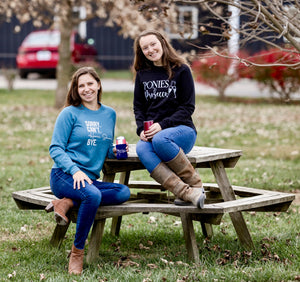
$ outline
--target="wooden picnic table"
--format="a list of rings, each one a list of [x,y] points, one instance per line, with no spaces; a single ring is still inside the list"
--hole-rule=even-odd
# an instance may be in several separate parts
[[[87,260],[89,262],[93,261],[98,255],[103,235],[106,218],[112,218],[111,233],[117,236],[119,232],[123,215],[138,213],[159,212],[177,216],[181,218],[184,235],[188,256],[197,263],[199,262],[199,254],[193,224],[194,220],[200,221],[204,236],[212,237],[212,229],[211,224],[220,224],[224,212],[229,214],[241,245],[248,249],[253,248],[252,238],[243,217],[242,212],[251,210],[262,211],[286,211],[296,196],[291,194],[231,185],[227,176],[225,168],[234,168],[242,154],[242,150],[235,150],[195,146],[187,156],[195,168],[210,168],[215,176],[216,184],[204,184],[207,198],[203,209],[198,209],[192,205],[184,206],[177,206],[172,203],[174,197],[164,190],[161,185],[153,181],[130,181],[131,172],[145,169],[136,154],[135,145],[130,143],[128,156],[127,160],[106,159],[103,168],[103,182],[115,182],[116,173],[120,174],[118,182],[127,185],[132,189],[138,189],[136,194],[132,193],[131,199],[122,205],[104,206],[99,207],[91,232]],[[48,186],[39,188],[15,192],[12,195],[20,209],[42,209],[55,198]],[[61,244],[69,225],[63,226],[57,225],[51,239],[51,243],[57,247]],[[76,222],[77,213],[75,209],[70,213],[71,221]]]

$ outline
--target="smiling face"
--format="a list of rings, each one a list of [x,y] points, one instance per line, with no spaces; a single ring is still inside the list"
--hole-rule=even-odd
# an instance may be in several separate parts
[[[162,62],[163,50],[161,43],[155,35],[151,34],[147,35],[140,38],[139,43],[141,49],[143,53],[148,60],[152,61],[155,66],[162,66]]]
[[[78,79],[78,84],[77,89],[83,105],[88,108],[94,110],[98,108],[98,91],[101,87],[100,84],[92,75],[88,74],[82,74]]]

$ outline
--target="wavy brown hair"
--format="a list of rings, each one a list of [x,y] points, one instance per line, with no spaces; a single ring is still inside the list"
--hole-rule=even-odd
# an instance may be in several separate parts
[[[78,106],[82,103],[82,101],[78,93],[78,83],[79,77],[86,74],[90,74],[100,85],[100,87],[97,94],[99,103],[101,102],[102,94],[102,87],[100,78],[94,68],[90,67],[82,67],[75,72],[72,77],[68,93],[66,98],[65,107],[67,106],[71,106],[72,105],[77,107]]]
[[[147,59],[144,54],[140,46],[140,39],[145,36],[150,35],[155,35],[160,42],[163,50],[162,61],[163,66],[167,71],[170,80],[173,76],[173,68],[178,67],[187,62],[175,52],[176,51],[161,33],[155,30],[146,30],[137,37],[134,42],[134,49],[135,55],[133,64],[134,72],[134,76],[136,76],[136,72],[140,70],[147,69],[151,69],[153,65],[153,62]]]

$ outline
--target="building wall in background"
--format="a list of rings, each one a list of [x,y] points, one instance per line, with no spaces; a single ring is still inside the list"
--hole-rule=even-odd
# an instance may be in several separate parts
[[[87,39],[91,38],[94,39],[94,44],[98,52],[98,60],[102,67],[106,69],[127,69],[131,66],[133,58],[133,39],[125,39],[118,34],[117,28],[112,28],[98,25],[97,19],[87,22]],[[21,26],[20,32],[15,32],[14,30],[18,23],[17,19],[12,19],[10,23],[0,21],[0,36],[1,40],[0,47],[0,68],[16,68],[16,56],[20,45],[25,37],[32,31],[37,29],[30,22]]]

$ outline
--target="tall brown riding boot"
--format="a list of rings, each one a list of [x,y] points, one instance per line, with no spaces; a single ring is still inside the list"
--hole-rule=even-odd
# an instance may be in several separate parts
[[[163,186],[165,188],[181,199],[187,202],[192,202],[197,208],[202,208],[204,203],[203,195],[202,191],[198,189],[194,189],[190,188],[188,184],[184,183],[165,163],[161,163],[151,172],[150,176]]]
[[[181,148],[180,150],[176,157],[170,161],[166,163],[168,167],[172,170],[181,178],[183,182],[187,183],[191,188],[200,188],[202,193],[201,208],[203,207],[206,196],[205,193],[203,186],[202,180],[201,180],[200,176],[190,162],[185,154]]]
[[[176,157],[168,162],[166,162],[167,166],[177,174],[184,182],[188,184],[193,188],[202,188],[203,186],[200,176],[190,162],[185,154],[181,148],[180,150]]]
[[[83,270],[84,249],[77,249],[73,243],[69,261],[69,265],[68,270],[69,274],[81,275],[81,274]]]
[[[72,200],[68,198],[64,198],[62,199],[54,200],[50,203],[48,205],[45,209],[48,213],[53,211],[54,210],[55,219],[58,225],[67,225],[69,221],[68,217],[66,215],[67,213],[74,205]]]

